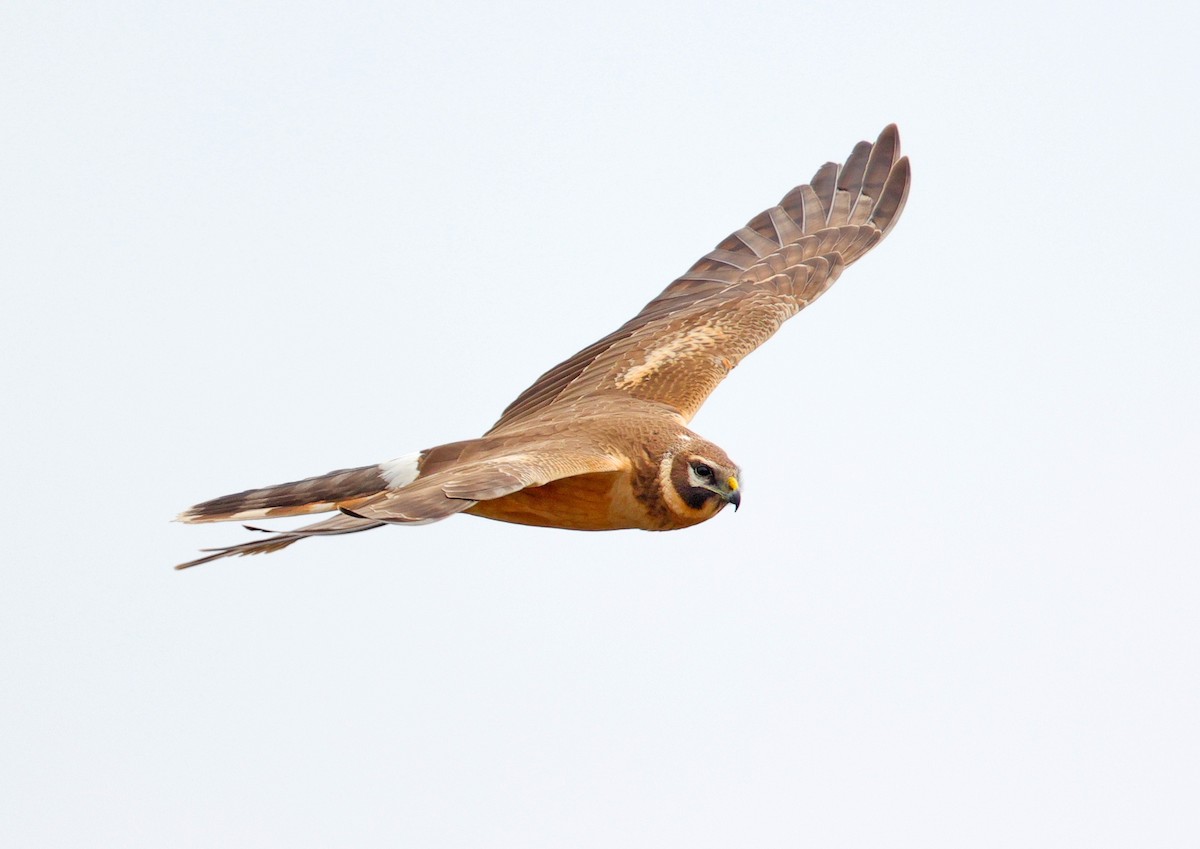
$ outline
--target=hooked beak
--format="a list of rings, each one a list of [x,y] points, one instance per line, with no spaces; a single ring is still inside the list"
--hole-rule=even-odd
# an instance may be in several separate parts
[[[726,501],[734,506],[736,513],[740,505],[741,498],[738,481],[735,477],[730,477],[727,482],[728,489],[728,493],[726,497]]]

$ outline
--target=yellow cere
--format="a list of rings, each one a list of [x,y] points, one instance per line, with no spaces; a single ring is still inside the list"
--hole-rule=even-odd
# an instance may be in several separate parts
[[[731,476],[728,480],[727,483],[728,488],[732,491],[737,491],[739,487],[738,482],[736,478]]]

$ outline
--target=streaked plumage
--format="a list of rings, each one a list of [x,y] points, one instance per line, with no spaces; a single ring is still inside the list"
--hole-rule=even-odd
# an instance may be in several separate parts
[[[492,429],[478,439],[442,445],[382,463],[216,498],[187,509],[178,518],[183,522],[247,521],[334,511],[339,515],[304,527],[220,549],[176,568],[184,568],[227,556],[275,551],[303,538],[358,532],[388,524],[424,524],[461,512],[509,522],[583,530],[633,528],[670,531],[709,519],[729,503],[740,504],[739,469],[722,450],[685,427],[724,376],[795,314],[822,294],[845,268],[877,244],[897,222],[908,193],[911,174],[894,125],[885,128],[875,143],[859,142],[843,166],[828,162],[814,176],[719,244],[622,327],[548,371],[512,402]]]

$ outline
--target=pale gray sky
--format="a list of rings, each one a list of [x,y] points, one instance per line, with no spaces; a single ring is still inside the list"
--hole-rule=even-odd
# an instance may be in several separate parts
[[[0,11],[0,244],[5,542],[0,630],[0,844],[27,847],[1195,846],[1200,839],[1200,634],[1197,283],[1197,24],[1182,4],[710,4],[34,3],[10,0]],[[237,526],[185,527],[167,520],[193,501],[478,435],[539,372],[618,325],[733,228],[894,120],[915,171],[908,209],[886,242],[737,370],[693,423],[746,469],[744,507],[686,532],[585,534],[521,528],[468,518],[303,544],[279,554],[172,572],[199,547],[244,539]]]

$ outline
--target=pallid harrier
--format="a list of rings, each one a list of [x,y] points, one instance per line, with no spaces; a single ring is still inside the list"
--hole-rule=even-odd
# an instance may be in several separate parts
[[[859,142],[843,166],[827,162],[813,178],[724,240],[619,329],[546,372],[511,403],[494,426],[481,438],[446,444],[373,465],[220,497],[189,508],[177,518],[184,522],[246,521],[324,512],[338,515],[295,530],[272,532],[265,538],[222,548],[177,567],[182,569],[223,557],[276,551],[304,538],[354,533],[385,525],[430,523],[460,512],[514,523],[582,530],[638,529],[669,530],[691,526],[715,516],[726,504],[740,505],[739,470],[722,449],[690,431],[686,424],[729,371],[831,285],[844,268],[877,244],[897,222],[910,186],[910,163],[900,155],[897,128],[887,126],[874,144]]]

